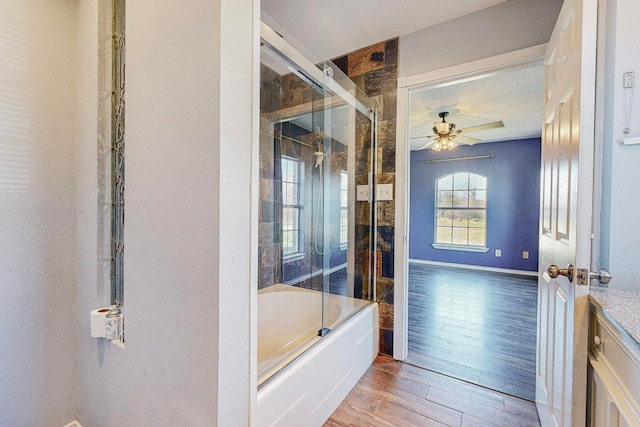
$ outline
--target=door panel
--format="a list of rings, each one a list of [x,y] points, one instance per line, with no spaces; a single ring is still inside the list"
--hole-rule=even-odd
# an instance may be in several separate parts
[[[538,320],[538,343],[536,381],[536,402],[543,426],[585,426],[587,377],[586,372],[586,337],[588,287],[576,285],[563,275],[553,278],[546,272],[548,265],[553,264],[565,269],[569,264],[589,269],[590,259],[593,183],[593,140],[595,77],[595,44],[597,0],[565,0],[545,56],[546,71],[544,117],[542,144],[540,234],[540,262]]]

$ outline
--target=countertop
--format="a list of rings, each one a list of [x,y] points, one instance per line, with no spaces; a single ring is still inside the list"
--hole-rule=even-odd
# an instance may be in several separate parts
[[[589,292],[590,299],[604,314],[615,326],[618,326],[632,338],[640,348],[640,291],[634,290],[629,290],[611,289],[603,287],[591,286]]]

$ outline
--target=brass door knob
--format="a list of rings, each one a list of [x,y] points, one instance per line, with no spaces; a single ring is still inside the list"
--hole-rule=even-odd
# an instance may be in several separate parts
[[[562,269],[555,265],[552,264],[548,266],[547,271],[551,278],[556,278],[561,275],[566,276],[569,280],[569,282],[573,282],[574,269],[572,264],[569,264],[566,269]]]

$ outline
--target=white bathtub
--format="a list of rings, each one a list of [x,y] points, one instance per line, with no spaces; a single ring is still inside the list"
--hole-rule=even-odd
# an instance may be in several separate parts
[[[370,365],[378,353],[378,306],[361,300],[335,295],[325,295],[325,326],[332,331],[321,340],[316,334],[321,327],[323,293],[279,284],[260,291],[258,298],[258,372],[279,372],[259,387],[256,420],[258,426],[321,426],[340,403]]]

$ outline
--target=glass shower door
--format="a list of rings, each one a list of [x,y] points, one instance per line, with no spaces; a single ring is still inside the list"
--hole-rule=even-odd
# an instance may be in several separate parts
[[[324,93],[320,85],[266,44],[261,48],[260,137],[259,155],[260,163],[258,315],[258,375],[259,384],[281,369],[320,339],[318,333],[322,328],[322,281],[324,228],[322,224],[324,200],[322,166],[315,163],[323,159],[322,142],[324,118]]]
[[[372,201],[366,194],[362,197],[363,190],[367,190],[375,174],[374,112],[366,105],[370,100],[341,70],[329,61],[323,64],[325,112],[323,141],[324,155],[324,202],[323,301],[323,334],[333,330],[369,303],[374,297],[371,248],[375,239]],[[356,199],[358,187],[362,196]]]
[[[263,38],[261,51],[260,130],[259,159],[260,180],[259,203],[258,333],[258,384],[261,384],[336,328],[368,303],[373,297],[371,254],[373,214],[370,200],[356,201],[356,185],[368,185],[372,178],[372,157],[376,155],[373,143],[373,115],[365,105],[366,97],[332,64],[314,65],[292,53],[279,36],[269,40]]]

